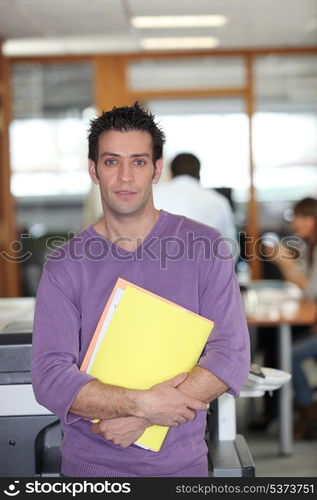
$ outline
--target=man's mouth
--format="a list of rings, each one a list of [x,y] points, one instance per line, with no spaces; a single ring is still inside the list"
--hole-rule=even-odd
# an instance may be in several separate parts
[[[115,194],[120,197],[126,198],[133,197],[136,193],[137,192],[126,190],[117,190],[119,191],[115,191]]]

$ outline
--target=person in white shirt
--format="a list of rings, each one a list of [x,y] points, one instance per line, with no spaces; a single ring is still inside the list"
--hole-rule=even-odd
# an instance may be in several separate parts
[[[233,213],[229,202],[223,195],[212,189],[205,189],[200,184],[200,161],[196,156],[190,153],[180,153],[171,162],[171,168],[172,180],[157,184],[154,190],[154,203],[156,208],[160,208],[173,213],[185,216],[207,225],[214,227],[226,238],[236,242],[236,231]]]
[[[82,229],[86,229],[89,226],[95,223],[102,218],[103,214],[102,204],[101,202],[99,186],[95,184],[91,180],[91,185],[89,190],[85,198],[83,203],[82,218],[81,225]]]

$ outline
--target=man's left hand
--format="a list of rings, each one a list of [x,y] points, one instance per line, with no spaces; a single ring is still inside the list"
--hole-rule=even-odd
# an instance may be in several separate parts
[[[91,431],[94,433],[99,434],[114,444],[124,448],[126,448],[136,441],[143,433],[146,428],[151,425],[148,419],[131,416],[126,417],[122,417],[106,420],[100,420],[98,423],[94,423],[91,427]]]

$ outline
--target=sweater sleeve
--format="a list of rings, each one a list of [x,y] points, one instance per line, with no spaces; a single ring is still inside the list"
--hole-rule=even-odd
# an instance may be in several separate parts
[[[210,371],[230,387],[228,392],[234,395],[239,393],[249,373],[250,361],[250,340],[239,288],[232,260],[215,255],[207,277],[200,303],[200,314],[214,321],[214,326],[201,357],[198,365]]]
[[[80,313],[74,302],[58,282],[45,265],[37,295],[33,329],[32,352],[32,380],[33,388],[37,401],[56,415],[66,424],[71,424],[81,418],[68,412],[75,397],[83,385],[94,378],[79,370],[79,355],[81,320]]]

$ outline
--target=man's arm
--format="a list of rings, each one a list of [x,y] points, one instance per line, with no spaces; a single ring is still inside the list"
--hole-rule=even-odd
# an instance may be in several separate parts
[[[205,348],[199,361],[184,387],[192,391],[200,377],[206,377],[206,386],[210,387],[210,394],[205,386],[206,392],[199,393],[201,398],[209,401],[215,398],[227,390],[230,394],[238,395],[248,375],[250,366],[250,343],[249,334],[238,282],[235,273],[233,259],[224,258],[216,245],[214,255],[208,270],[206,268],[200,299],[200,314],[214,321],[214,327],[207,341]],[[199,368],[204,369],[208,373],[204,373]],[[203,383],[199,382],[197,386]],[[204,386],[200,390],[204,390]]]
[[[94,423],[91,427],[92,432],[98,434],[111,441],[115,444],[124,448],[128,447],[138,439],[143,433],[145,429],[154,423],[147,418],[139,416],[121,416],[121,418],[112,418],[100,420],[98,423]],[[216,398],[227,390],[228,386],[206,369],[196,366],[190,373],[178,386],[178,389],[189,396],[199,400],[204,404],[204,408],[200,409],[206,409],[206,404]],[[175,426],[184,423],[195,418],[195,412],[191,410],[191,414],[187,413],[188,418],[184,419],[179,419],[177,424],[172,425]],[[92,382],[83,387],[82,397],[87,398],[85,392],[92,389],[95,382]],[[135,413],[136,407],[134,402],[128,411]],[[129,397],[123,401],[123,405],[129,404]],[[123,393],[128,394],[133,391],[122,389]],[[117,408],[122,407],[117,399]],[[76,408],[71,407],[71,411],[76,412]],[[172,410],[171,406],[168,411]],[[101,383],[96,381],[98,385]],[[86,401],[83,401],[84,406]],[[177,378],[181,380],[179,376]]]
[[[180,374],[175,377],[162,383],[156,385],[147,390],[132,390],[110,385],[104,384],[96,380],[87,383],[81,388],[70,407],[69,412],[87,419],[94,419],[98,418],[103,420],[112,419],[120,417],[138,417],[146,420],[151,424],[170,426],[176,426],[194,418],[196,410],[206,410],[206,404],[184,392],[177,388],[186,378],[188,374]]]
[[[202,367],[196,366],[189,374],[187,378],[180,384],[178,388],[182,391],[191,396],[205,403],[209,403],[218,397],[229,389],[228,385],[227,385],[210,371]]]

